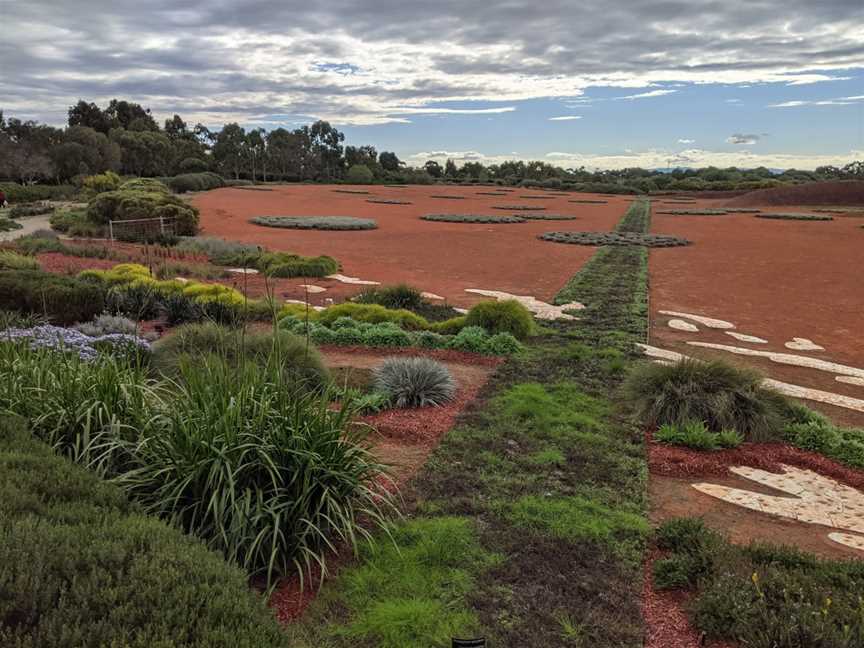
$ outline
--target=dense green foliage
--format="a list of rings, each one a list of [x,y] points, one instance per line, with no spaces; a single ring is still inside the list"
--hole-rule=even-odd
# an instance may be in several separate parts
[[[708,429],[703,421],[689,421],[681,425],[675,424],[662,424],[654,435],[655,440],[665,443],[684,446],[700,450],[713,450],[736,447],[742,443],[743,438],[736,430],[723,430],[719,432],[714,432]]]
[[[105,291],[100,287],[75,278],[53,274],[34,269],[0,270],[0,309],[39,314],[58,324],[67,324],[89,320],[103,311],[105,307]]]
[[[0,270],[40,270],[40,263],[33,257],[24,255],[11,250],[2,249],[0,252]]]
[[[313,347],[309,347],[305,341],[287,331],[246,331],[242,329],[225,327],[211,322],[187,324],[178,327],[153,345],[153,365],[168,376],[178,376],[183,364],[195,362],[209,355],[217,355],[235,368],[249,361],[263,367],[275,357],[279,358],[286,381],[299,381],[316,390],[322,390],[329,382],[329,374],[317,350]]]
[[[165,218],[173,220],[175,224],[175,234],[180,235],[194,235],[197,231],[199,214],[197,209],[168,192],[167,188],[162,183],[140,179],[123,183],[118,190],[101,193],[89,203],[87,214],[92,222],[104,225],[111,220],[128,220]]]
[[[413,310],[421,307],[423,303],[423,298],[420,291],[406,284],[397,284],[397,285],[369,288],[364,290],[354,297],[352,301],[365,304],[377,304],[389,309],[404,309]]]
[[[529,310],[516,300],[503,300],[501,301],[487,301],[481,302],[472,307],[466,316],[465,322],[466,326],[479,326],[491,333],[509,333],[521,341],[529,336],[535,328],[532,316]]]
[[[787,220],[810,221],[832,221],[833,217],[824,215],[799,213],[758,213],[754,217],[765,219]]]
[[[594,232],[560,231],[540,234],[537,238],[547,241],[569,244],[595,246],[605,246],[609,245],[622,246],[665,247],[685,246],[691,244],[688,240],[673,236],[648,234],[622,231],[614,232]]]
[[[128,503],[119,489],[53,453],[50,447],[32,438],[20,422],[4,415],[0,421],[0,603],[0,643],[5,646],[52,648],[117,646],[142,647],[254,648],[288,646],[273,616],[259,597],[249,591],[246,576],[196,540],[153,518],[142,515]]]
[[[845,464],[858,468],[864,468],[864,429],[856,428],[843,428],[833,425],[826,417],[800,405],[792,405],[787,413],[787,422],[783,432],[785,440],[800,448],[820,453]]]
[[[756,372],[719,361],[685,360],[668,365],[644,362],[636,366],[627,378],[623,393],[639,420],[646,425],[659,425],[668,424],[684,426],[693,421],[703,422],[711,432],[734,430],[750,441],[777,440],[783,427],[784,418],[789,406],[784,397],[762,385],[762,376]]]
[[[366,165],[360,164],[355,164],[349,168],[346,174],[346,181],[353,184],[369,184],[374,180],[374,176],[371,170]]]
[[[392,405],[400,408],[409,407],[438,406],[452,400],[456,390],[456,383],[446,366],[432,359],[419,357],[393,357],[387,359],[374,370],[374,382],[375,390],[386,395]]]
[[[330,325],[340,318],[347,317],[359,322],[375,323],[390,322],[410,330],[418,330],[428,328],[428,323],[425,319],[406,309],[392,309],[376,304],[355,303],[347,302],[342,304],[334,305],[320,312],[317,319],[321,324]]]
[[[168,187],[176,193],[183,193],[197,191],[205,191],[225,186],[225,181],[221,176],[215,173],[206,172],[186,173],[170,178],[167,182]]]
[[[864,584],[864,563],[856,560],[838,561],[817,558],[793,548],[759,544],[742,547],[731,544],[701,521],[693,519],[676,519],[664,523],[657,531],[658,546],[671,553],[654,564],[655,581],[659,587],[696,587],[695,598],[689,607],[695,626],[711,639],[730,641],[757,648],[850,648],[864,644],[864,622],[860,592]]]

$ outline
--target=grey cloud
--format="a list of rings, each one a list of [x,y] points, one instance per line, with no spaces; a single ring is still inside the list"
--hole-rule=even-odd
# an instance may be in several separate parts
[[[726,139],[727,143],[738,145],[750,145],[754,144],[761,139],[761,136],[757,134],[746,134],[736,133]]]
[[[0,45],[0,98],[9,105],[24,106],[29,116],[45,119],[79,97],[99,101],[118,94],[141,101],[159,97],[159,108],[208,110],[206,104],[225,106],[232,114],[259,104],[287,114],[327,114],[351,118],[385,116],[402,103],[493,97],[525,78],[554,79],[557,96],[577,95],[582,88],[622,75],[631,79],[664,70],[680,78],[694,74],[711,83],[714,73],[735,73],[745,80],[764,74],[864,67],[864,46],[854,31],[864,22],[864,4],[857,0],[726,3],[715,0],[636,0],[625,2],[549,0],[542,5],[506,0],[491,5],[453,0],[423,3],[394,0],[333,0],[323,3],[293,0],[158,0],[124,4],[109,0],[34,0],[3,4],[4,38]],[[423,47],[421,73],[412,76],[393,68],[387,53],[375,61],[371,49],[385,45],[413,56],[412,47]],[[240,60],[250,53],[260,54],[260,64]],[[553,90],[537,90],[537,96],[548,96]]]

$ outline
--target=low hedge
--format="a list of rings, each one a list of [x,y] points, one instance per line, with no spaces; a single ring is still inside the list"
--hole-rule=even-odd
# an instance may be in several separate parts
[[[195,539],[161,521],[138,513],[117,488],[98,479],[95,475],[55,454],[48,446],[32,438],[19,421],[4,417],[0,424],[0,596],[0,645],[48,648],[120,646],[136,647],[235,648],[288,647],[288,642],[261,598],[249,591],[246,575]]]
[[[759,213],[754,216],[758,218],[784,220],[813,221],[832,221],[834,217],[815,214],[793,213]]]
[[[371,203],[379,204],[400,205],[408,205],[413,204],[408,201],[385,199],[367,199],[366,202]]]
[[[464,223],[473,224],[512,224],[525,222],[525,219],[519,216],[505,216],[485,215],[463,214],[428,214],[421,217],[422,220],[438,222]]]
[[[571,203],[586,204],[608,204],[608,201],[604,200],[584,199],[572,199],[567,201]]]
[[[576,220],[577,216],[559,214],[537,213],[524,213],[519,216],[519,218],[529,220],[566,221]]]
[[[428,321],[412,312],[404,309],[389,309],[378,304],[344,303],[329,307],[318,314],[317,320],[324,325],[329,325],[341,318],[347,317],[359,322],[363,322],[375,324],[389,322],[410,330],[422,330],[430,328]]]
[[[531,312],[519,302],[511,299],[511,300],[481,302],[472,307],[466,316],[465,324],[469,327],[478,326],[493,334],[503,332],[508,333],[521,340],[529,336],[534,331],[534,324]]]
[[[17,230],[22,228],[23,226],[15,221],[7,218],[0,217],[0,232],[5,232]]]
[[[49,204],[37,204],[26,204],[14,206],[8,211],[8,217],[13,219],[20,218],[24,218],[51,213],[55,208]]]
[[[0,182],[0,189],[6,196],[7,200],[10,204],[40,201],[47,200],[58,200],[72,198],[79,192],[73,185],[23,185],[12,182]]]
[[[513,205],[503,205],[499,206],[493,206],[492,208],[497,210],[518,211],[538,211],[545,210],[547,207],[539,206]]]
[[[633,246],[656,247],[666,247],[685,246],[691,244],[689,240],[672,236],[662,235],[655,235],[624,231],[614,232],[587,232],[565,231],[563,232],[551,232],[542,234],[537,237],[541,240],[569,244],[593,246]]]
[[[205,191],[226,186],[223,177],[215,173],[206,172],[190,173],[182,174],[171,178],[168,182],[168,187],[176,193],[183,193],[197,191]]]
[[[53,322],[61,325],[89,321],[104,310],[106,294],[104,288],[79,279],[31,269],[0,270],[0,310],[6,310],[43,315]]]
[[[260,216],[250,219],[251,223],[267,227],[294,229],[333,230],[369,230],[377,228],[376,220],[342,216]]]

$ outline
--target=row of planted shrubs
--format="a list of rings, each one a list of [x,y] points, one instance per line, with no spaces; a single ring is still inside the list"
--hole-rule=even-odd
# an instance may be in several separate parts
[[[636,366],[625,382],[623,394],[638,420],[646,426],[659,428],[654,438],[659,441],[706,450],[734,447],[744,441],[767,442],[784,441],[803,449],[813,451],[854,467],[864,468],[864,429],[837,427],[823,416],[764,385],[762,375],[753,370],[738,367],[725,362],[688,359],[668,365],[645,363]]]
[[[95,474],[55,454],[50,446],[32,437],[23,420],[4,415],[0,421],[0,578],[3,603],[0,607],[0,645],[51,648],[112,646],[271,647],[288,645],[272,614],[249,589],[246,575],[198,540],[157,519],[142,514],[137,506],[130,504],[122,490],[99,479]]]
[[[282,278],[303,277],[323,277],[338,272],[340,268],[339,263],[331,257],[325,255],[309,257],[286,252],[268,251],[259,246],[235,242],[209,237],[189,237],[180,241],[175,248],[182,251],[206,255],[210,261],[218,265],[248,268],[253,268],[270,276]]]

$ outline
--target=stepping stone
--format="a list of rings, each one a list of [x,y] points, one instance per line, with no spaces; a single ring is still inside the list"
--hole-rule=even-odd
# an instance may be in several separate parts
[[[253,275],[260,273],[258,270],[250,268],[228,268],[227,272],[238,274]]]
[[[301,300],[289,299],[285,299],[285,303],[296,304],[306,306],[307,302]],[[310,304],[307,305],[313,310],[318,311],[324,310],[324,307],[320,306],[317,306]]]
[[[800,351],[815,351],[824,350],[824,347],[816,344],[808,339],[795,337],[792,341],[786,342],[784,346],[790,349]]]
[[[740,341],[752,343],[757,344],[766,344],[768,341],[762,338],[750,335],[739,333],[732,331],[725,331],[726,334]]]
[[[858,550],[864,552],[864,536],[845,533],[831,532],[828,536],[831,540],[838,543]]]
[[[444,300],[445,298],[439,295],[433,293],[427,292],[422,292],[421,295],[422,298],[432,300]]]
[[[693,324],[692,324],[681,319],[670,319],[667,324],[670,328],[683,331],[692,332],[698,332],[699,328]]]
[[[344,275],[340,274],[334,274],[326,276],[326,278],[335,280],[343,283],[357,285],[380,285],[380,282],[370,281]]]
[[[578,302],[572,302],[561,305],[554,305],[543,302],[532,296],[526,296],[516,295],[501,291],[477,289],[465,289],[466,292],[472,293],[494,298],[499,301],[508,300],[516,300],[528,309],[533,315],[539,319],[550,320],[562,319],[567,320],[575,320],[576,318],[564,311],[578,310],[585,309],[584,305]]]
[[[672,311],[660,310],[659,313],[665,315],[682,318],[694,321],[703,325],[709,328],[718,329],[734,329],[735,325],[726,321],[687,313]]]
[[[834,378],[836,381],[847,384],[864,387],[864,378],[860,377],[850,376],[838,376]]]
[[[316,294],[326,292],[326,288],[315,285],[301,284],[300,287],[304,289],[308,292],[312,294]]]

